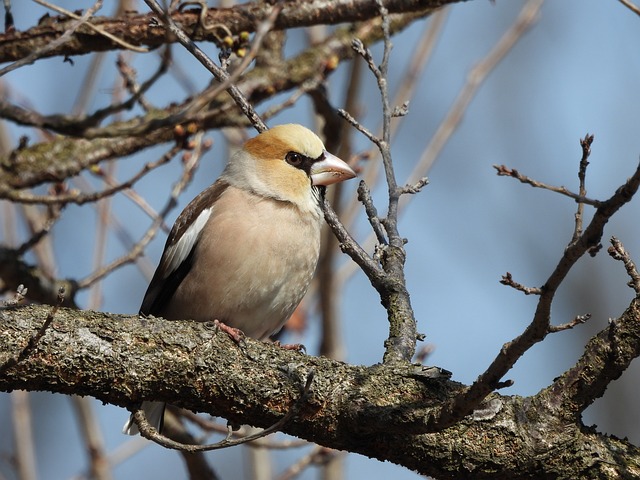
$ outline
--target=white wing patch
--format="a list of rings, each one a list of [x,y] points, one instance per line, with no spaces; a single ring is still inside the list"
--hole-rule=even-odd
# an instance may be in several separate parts
[[[207,208],[202,211],[191,225],[187,229],[178,241],[166,249],[165,256],[166,267],[164,277],[165,279],[178,268],[187,258],[191,252],[197,241],[212,212],[212,208]]]

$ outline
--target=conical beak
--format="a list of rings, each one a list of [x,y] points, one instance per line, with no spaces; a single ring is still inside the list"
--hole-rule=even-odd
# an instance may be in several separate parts
[[[342,160],[335,156],[325,151],[322,159],[314,163],[311,168],[311,179],[313,185],[327,186],[336,183],[356,177],[356,173]]]

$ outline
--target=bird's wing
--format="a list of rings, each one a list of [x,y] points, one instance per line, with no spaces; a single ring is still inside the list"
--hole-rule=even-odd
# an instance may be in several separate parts
[[[202,231],[213,211],[215,202],[229,186],[226,182],[218,180],[192,200],[175,221],[165,245],[160,263],[146,292],[140,310],[140,314],[162,316],[163,311],[184,278],[192,267],[194,252]]]

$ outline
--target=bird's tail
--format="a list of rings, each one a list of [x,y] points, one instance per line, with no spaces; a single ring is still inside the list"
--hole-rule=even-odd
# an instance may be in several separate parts
[[[166,405],[164,402],[156,402],[144,401],[141,407],[150,425],[156,428],[157,432],[161,432],[164,418],[164,413]],[[139,430],[133,418],[133,413],[124,426],[122,430],[124,434],[131,435],[135,435],[139,434]]]

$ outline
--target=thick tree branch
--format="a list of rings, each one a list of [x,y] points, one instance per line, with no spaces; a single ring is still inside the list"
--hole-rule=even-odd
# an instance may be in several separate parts
[[[541,392],[538,396],[546,397],[549,402],[567,415],[580,414],[598,398],[602,396],[610,383],[620,377],[634,359],[640,356],[640,299],[635,298],[627,309],[619,318],[611,320],[608,327],[600,332],[587,343],[583,355],[574,366],[554,381],[552,385]]]
[[[181,25],[194,41],[213,42],[220,45],[224,36],[219,29],[206,29],[206,25],[222,24],[233,36],[245,32],[253,32],[258,25],[267,18],[272,8],[269,2],[251,2],[228,8],[209,9],[202,23],[198,8],[172,12],[171,19]],[[322,24],[336,24],[368,20],[380,14],[375,0],[315,0],[301,3],[295,0],[282,2],[282,11],[274,27],[278,30]],[[23,32],[13,30],[0,36],[0,63],[19,60],[38,50],[43,49],[63,34],[76,20],[63,17],[47,17],[42,20],[39,25]],[[156,48],[167,43],[166,31],[162,24],[155,21],[155,14],[128,14],[120,18],[94,17],[90,22],[104,31],[132,45]],[[66,43],[46,52],[43,57],[76,55],[123,48],[98,32],[83,25]],[[462,0],[393,0],[384,2],[390,13],[407,13],[435,9],[445,4],[456,3]]]
[[[315,375],[305,404],[300,407],[300,413],[283,427],[284,432],[336,449],[345,449],[399,464],[437,478],[458,478],[465,474],[480,478],[520,478],[539,478],[540,472],[567,472],[566,478],[597,478],[607,472],[620,478],[632,478],[640,469],[640,450],[627,442],[601,435],[582,427],[575,417],[568,419],[538,396],[532,399],[493,395],[480,409],[451,428],[438,434],[420,434],[435,406],[458,394],[462,386],[445,378],[430,378],[429,370],[408,366],[352,366],[325,358],[311,357],[249,339],[239,348],[225,334],[201,323],[187,322],[59,309],[48,329],[23,360],[0,373],[0,390],[7,391],[22,389],[94,396],[102,401],[132,408],[144,398],[166,401],[190,409],[224,416],[233,422],[268,427],[276,422],[296,404],[311,369]],[[0,310],[0,366],[15,360],[51,312],[51,307],[30,306]],[[567,465],[565,453],[571,451],[571,465]]]

